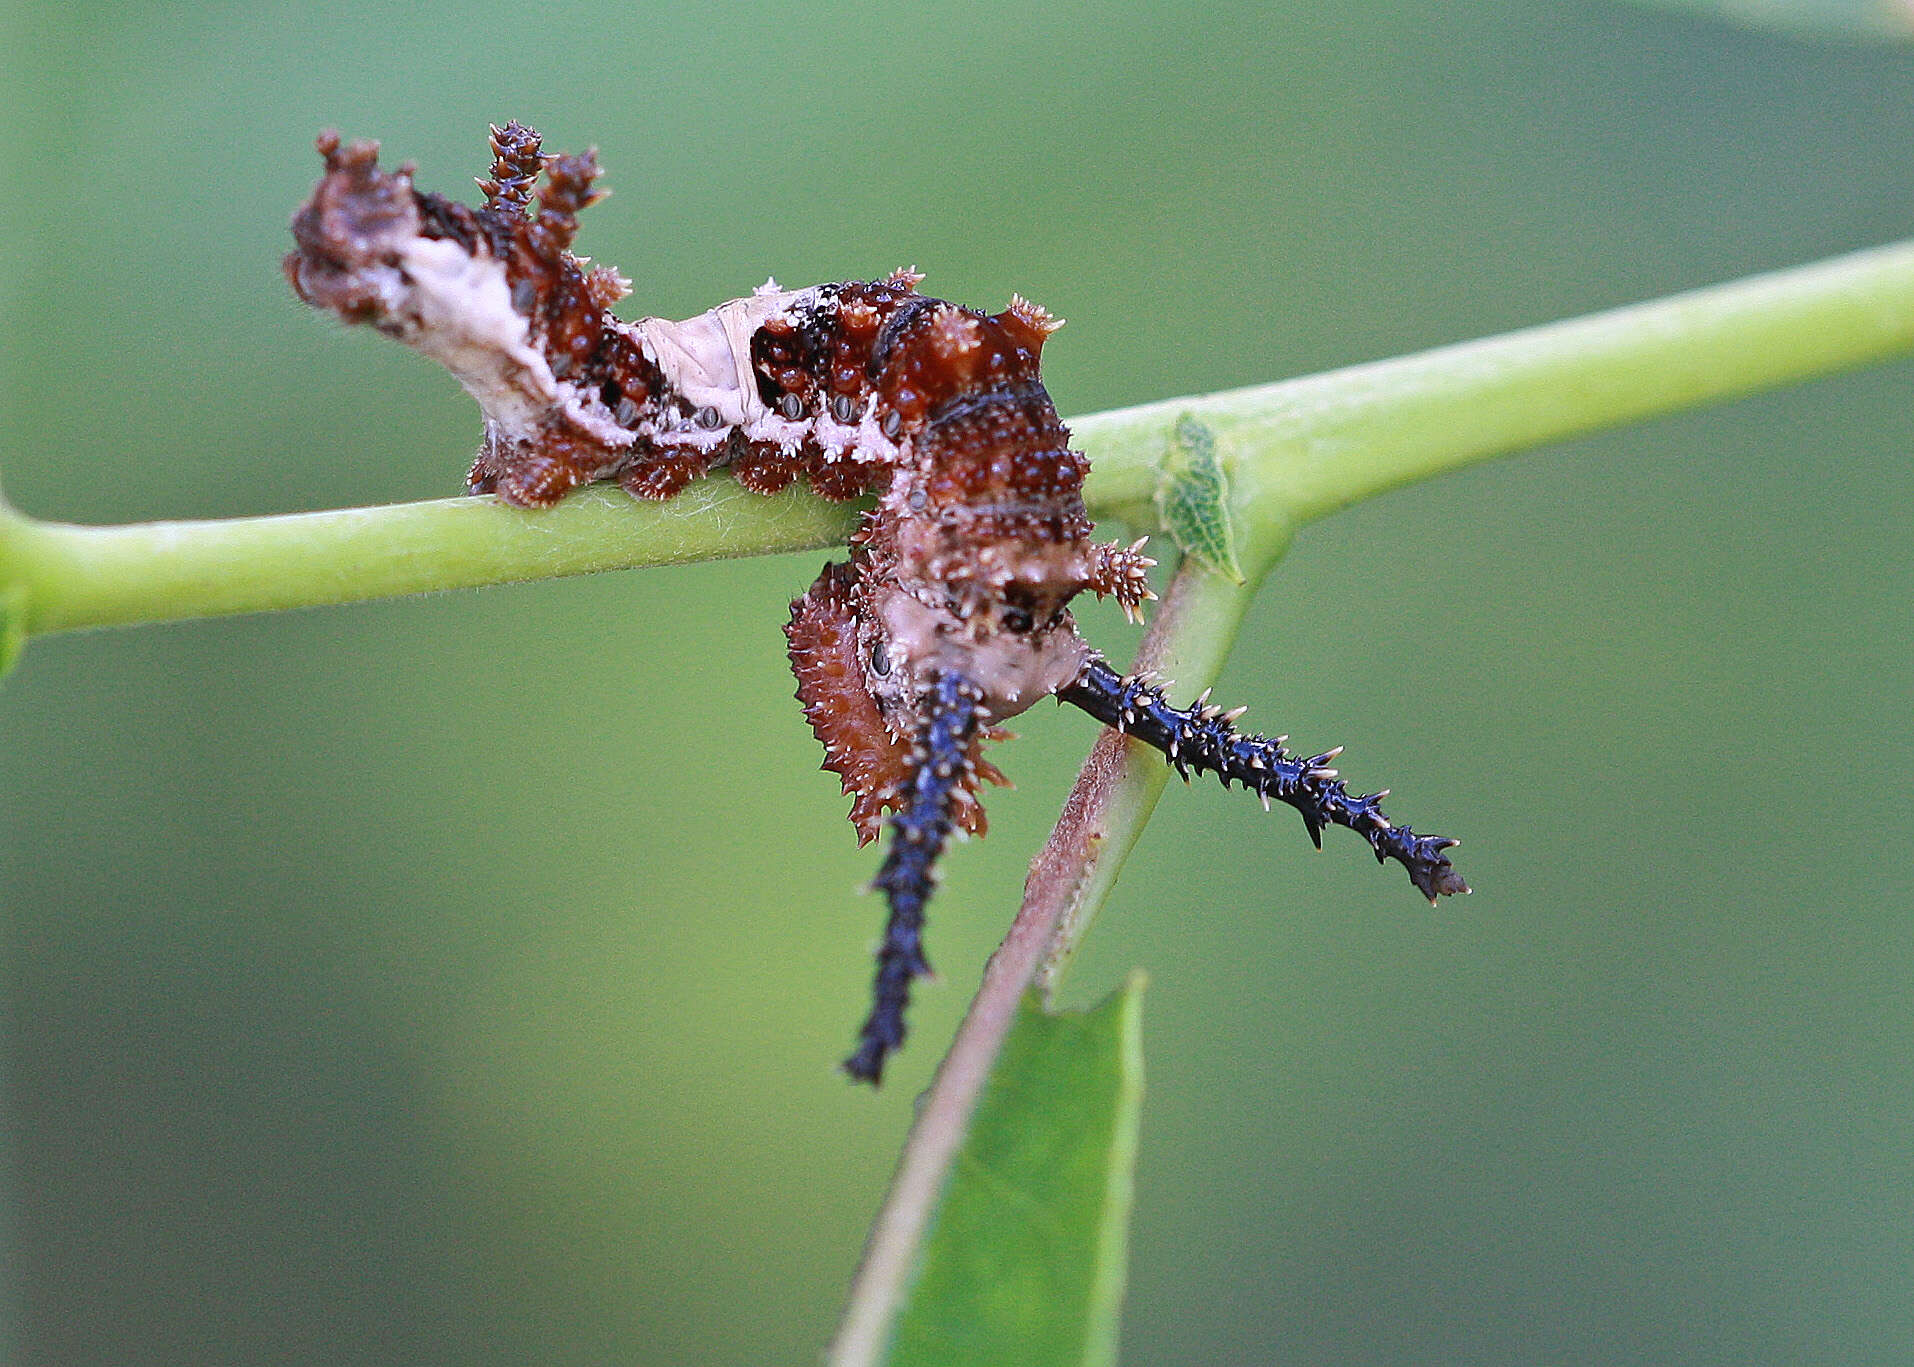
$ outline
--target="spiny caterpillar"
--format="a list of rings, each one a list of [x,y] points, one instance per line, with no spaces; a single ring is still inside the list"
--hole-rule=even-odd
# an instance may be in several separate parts
[[[1183,777],[1205,771],[1298,809],[1315,844],[1329,824],[1352,828],[1431,900],[1469,890],[1444,853],[1457,842],[1390,823],[1374,795],[1351,796],[1326,753],[1298,759],[1274,739],[1236,732],[1234,718],[1206,701],[1179,710],[1147,679],[1121,677],[1077,633],[1068,605],[1082,591],[1113,597],[1133,620],[1150,594],[1142,545],[1094,544],[1080,493],[1086,469],[1039,378],[1040,349],[1061,322],[1018,296],[996,316],[917,294],[913,268],[876,280],[784,290],[773,282],[689,320],[619,320],[609,308],[630,291],[623,276],[571,254],[579,211],[599,199],[596,156],[545,156],[536,132],[512,122],[492,131],[493,166],[478,209],[413,189],[412,166],[381,170],[375,143],[318,138],[326,174],[294,217],[285,273],[302,300],[395,337],[445,365],[482,406],[486,426],[468,488],[522,508],[549,507],[582,482],[615,479],[636,498],[666,500],[718,465],[751,491],[773,493],[801,477],[827,500],[877,496],[850,541],[848,561],[830,564],[793,607],[786,634],[802,707],[847,795],[860,844],[876,839],[888,814],[892,843],[875,882],[890,904],[869,1014],[845,1071],[874,1084],[902,1038],[911,981],[929,971],[920,936],[937,860],[954,831],[984,832],[978,783],[1006,781],[981,752],[1005,720],[1052,695],[1164,752]]]

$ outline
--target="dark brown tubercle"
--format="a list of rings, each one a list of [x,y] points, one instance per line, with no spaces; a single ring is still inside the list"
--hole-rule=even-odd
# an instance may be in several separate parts
[[[1081,493],[1087,470],[1040,379],[1041,349],[1062,323],[1019,296],[994,315],[919,294],[912,267],[879,279],[784,289],[773,281],[690,320],[622,319],[612,312],[630,282],[571,253],[581,211],[602,198],[596,155],[548,156],[536,131],[514,122],[492,130],[490,170],[477,208],[415,190],[410,167],[380,168],[377,143],[318,139],[326,173],[294,217],[285,274],[301,299],[402,341],[443,364],[480,404],[485,428],[467,487],[522,508],[550,507],[581,483],[612,479],[638,499],[668,499],[714,468],[727,467],[745,487],[769,495],[800,479],[830,500],[877,496],[858,526],[847,561],[830,565],[793,607],[787,633],[800,702],[847,794],[860,842],[889,826],[892,841],[877,881],[890,907],[869,1016],[845,1071],[874,1084],[902,1039],[911,981],[928,970],[920,939],[938,858],[953,832],[983,834],[980,781],[1005,781],[981,753],[1004,721],[1053,695],[1165,752],[1183,775],[1202,769],[1297,808],[1315,840],[1329,823],[1361,833],[1380,860],[1396,859],[1429,899],[1468,890],[1443,853],[1456,842],[1391,825],[1374,796],[1350,796],[1323,755],[1297,760],[1268,738],[1238,734],[1216,708],[1174,709],[1149,682],[1119,677],[1079,636],[1068,607],[1082,591],[1112,597],[1133,620],[1151,594],[1142,544],[1094,544]]]

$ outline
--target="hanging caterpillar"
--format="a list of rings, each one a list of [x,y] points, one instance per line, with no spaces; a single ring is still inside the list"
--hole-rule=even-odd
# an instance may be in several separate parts
[[[1147,680],[1121,677],[1077,633],[1068,605],[1082,591],[1112,597],[1133,620],[1150,594],[1142,545],[1094,544],[1080,493],[1086,469],[1039,378],[1040,351],[1061,322],[1018,296],[996,316],[918,294],[913,268],[876,280],[785,290],[773,282],[689,320],[620,320],[609,309],[630,290],[620,273],[572,255],[578,213],[601,197],[595,154],[547,157],[535,132],[515,122],[492,130],[493,165],[478,209],[413,189],[411,166],[381,170],[377,144],[319,137],[326,174],[294,217],[285,273],[300,299],[395,337],[445,365],[482,406],[485,432],[467,487],[521,508],[549,507],[580,483],[615,479],[635,498],[665,500],[719,465],[750,490],[772,494],[800,478],[827,500],[876,497],[851,539],[848,561],[830,564],[793,607],[786,629],[800,703],[847,795],[860,844],[876,839],[888,819],[892,842],[875,883],[890,904],[869,1013],[845,1071],[874,1084],[903,1037],[911,981],[929,971],[920,938],[936,862],[953,831],[984,832],[978,784],[1005,780],[981,752],[1006,719],[1053,695],[1165,752],[1182,776],[1205,771],[1298,809],[1314,842],[1328,824],[1352,828],[1431,900],[1468,889],[1444,852],[1457,842],[1390,823],[1374,795],[1352,796],[1331,765],[1339,750],[1299,759],[1276,740],[1235,731],[1235,716],[1206,703],[1178,710]]]

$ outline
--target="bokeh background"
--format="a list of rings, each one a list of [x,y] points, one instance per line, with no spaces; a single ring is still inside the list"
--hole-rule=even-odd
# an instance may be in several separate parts
[[[9,1335],[27,1363],[804,1364],[824,1343],[919,1090],[1014,905],[1023,872],[1092,737],[1086,718],[1043,707],[1020,722],[988,838],[950,859],[911,1049],[875,1096],[832,1072],[863,1009],[880,905],[791,693],[778,625],[826,556],[815,553],[328,610],[41,640],[0,692]],[[1356,783],[1392,786],[1403,818],[1463,837],[1474,898],[1433,912],[1347,838],[1314,855],[1295,822],[1210,787],[1169,793],[1070,985],[1081,1001],[1146,967],[1149,1077],[1125,1355],[1133,1364],[1905,1362],[1914,1347],[1914,1004],[1908,884],[1914,365],[1899,364],[1532,454],[1389,496],[1304,531],[1258,603],[1218,693],[1308,747],[1342,742]],[[470,401],[425,362],[299,307],[277,271],[322,125],[380,138],[432,188],[470,195],[488,121],[529,120],[559,149],[598,144],[613,188],[580,244],[638,282],[627,310],[687,316],[775,274],[791,284],[924,266],[930,291],[994,307],[1018,289],[1071,319],[1046,368],[1066,414],[1278,378],[1639,299],[1914,233],[1914,55],[1895,47],[1807,41],[1613,3],[751,5],[80,3],[9,15],[4,487],[27,512],[82,521],[239,515],[454,493],[477,433]],[[1120,656],[1135,633],[1096,609],[1087,629]]]

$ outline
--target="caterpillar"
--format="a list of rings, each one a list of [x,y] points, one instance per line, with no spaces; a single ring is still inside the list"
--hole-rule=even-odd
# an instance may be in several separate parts
[[[1078,633],[1068,606],[1083,591],[1114,599],[1133,621],[1150,598],[1144,544],[1093,543],[1081,493],[1089,462],[1075,450],[1039,375],[1042,349],[1061,321],[1018,296],[994,316],[918,293],[922,275],[908,267],[878,279],[785,289],[772,282],[689,320],[622,320],[610,310],[631,288],[618,271],[572,254],[580,211],[602,198],[596,154],[547,156],[536,131],[516,122],[491,130],[492,165],[477,209],[413,188],[414,167],[380,168],[377,143],[319,135],[324,175],[294,218],[285,275],[301,300],[396,338],[442,364],[481,405],[485,430],[467,489],[521,508],[548,508],[579,484],[614,479],[636,499],[665,500],[720,465],[746,488],[769,495],[801,479],[826,500],[873,498],[847,548],[793,604],[786,631],[799,702],[847,796],[860,845],[892,836],[875,884],[889,902],[869,1011],[844,1071],[874,1085],[903,1039],[912,982],[929,971],[921,935],[938,859],[955,832],[985,832],[979,785],[1007,781],[982,752],[1005,721],[1052,696],[1164,752],[1184,779],[1201,771],[1297,809],[1317,847],[1328,824],[1353,829],[1431,900],[1469,890],[1445,852],[1458,842],[1390,823],[1376,794],[1351,795],[1332,763],[1339,750],[1297,758],[1277,739],[1243,733],[1206,696],[1179,710],[1150,679],[1121,676]]]

